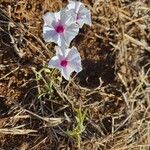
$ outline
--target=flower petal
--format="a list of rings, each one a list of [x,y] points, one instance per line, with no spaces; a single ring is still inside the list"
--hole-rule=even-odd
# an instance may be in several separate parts
[[[70,43],[77,35],[79,31],[79,26],[75,23],[73,23],[69,26],[65,28],[67,28],[64,34],[65,40],[68,46],[69,44],[70,46]]]
[[[65,49],[65,47],[63,47],[55,46],[56,54],[56,55],[61,56],[64,58],[67,58],[68,61],[67,55],[68,55],[70,49]]]
[[[73,70],[74,68],[74,71],[78,73],[82,70],[81,59],[80,57],[78,57],[74,58],[71,62],[70,60],[69,65]]]
[[[51,57],[53,58],[49,61],[48,66],[50,68],[55,68],[59,69],[60,68],[59,61],[59,57],[57,56],[53,56],[55,57]]]
[[[67,6],[68,9],[73,9],[75,12],[76,14],[78,12],[81,5],[83,5],[81,2],[77,1],[75,1],[69,0],[69,4]]]
[[[80,53],[78,52],[77,48],[73,46],[71,49],[67,49],[66,51],[68,51],[67,59],[70,61],[75,58],[78,57],[80,57]]]
[[[77,72],[77,73],[81,71],[82,70],[81,59],[80,54],[77,50],[76,47],[72,47],[69,52],[67,56],[67,60],[69,61],[69,66]]]
[[[44,25],[43,30],[43,37],[46,42],[52,42],[57,43],[58,40],[57,35],[54,29],[52,28],[54,27],[51,27]]]
[[[62,68],[61,73],[64,78],[69,81],[69,80],[71,73],[75,70],[69,66]]]
[[[84,24],[91,25],[91,15],[89,10],[85,7],[83,3],[76,1],[74,1],[70,0],[68,6],[67,5],[68,10],[72,10],[74,11],[74,15],[73,15],[79,25],[80,29]]]
[[[58,20],[56,21],[60,20],[61,13],[61,9],[60,11],[54,13],[55,17],[55,20]]]
[[[69,66],[75,70],[76,73],[77,71],[77,73],[81,71],[82,69],[81,60],[80,56],[76,56],[75,58],[70,61],[69,62]]]
[[[56,54],[57,55],[62,55],[63,56],[64,55],[61,47],[57,46],[55,46]]]
[[[51,24],[55,19],[55,14],[51,12],[47,12],[47,13],[43,15],[43,19],[45,24],[50,25],[51,25]]]
[[[79,14],[79,18],[78,22],[79,21],[78,23],[80,23],[80,20],[82,21],[86,24],[91,26],[92,22],[91,24],[91,16],[90,9],[89,11],[86,7],[82,7],[84,8],[80,9],[81,19],[80,19],[80,15]]]
[[[60,56],[62,58],[66,58],[66,54],[67,52],[64,47],[55,46],[56,54],[57,57],[58,55],[60,59]]]
[[[64,34],[58,34],[58,38],[57,42],[58,46],[66,48],[69,47],[70,42],[69,44],[65,39]]]
[[[64,25],[65,24],[68,25],[74,22],[75,23],[74,19],[73,18],[71,12],[73,12],[65,9],[64,9],[60,11],[60,19]]]

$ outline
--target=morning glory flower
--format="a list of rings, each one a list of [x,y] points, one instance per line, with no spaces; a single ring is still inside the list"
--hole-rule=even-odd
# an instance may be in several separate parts
[[[87,9],[84,5],[84,4],[78,1],[75,1],[69,0],[69,5],[68,3],[67,8],[70,12],[70,10],[73,11],[74,18],[76,22],[79,26],[80,28],[85,24],[92,26],[91,25],[91,15],[90,10]]]
[[[50,12],[47,12],[43,17],[44,22],[43,33],[44,40],[47,42],[53,42],[57,44],[62,47],[69,47],[70,43],[73,39],[77,35],[79,31],[79,27],[78,26],[70,14],[70,13],[65,11],[65,9],[63,9],[58,12],[54,13]]]
[[[71,73],[75,71],[77,73],[78,73],[82,70],[81,61],[80,53],[77,51],[76,47],[72,47],[71,49],[67,48],[67,49],[57,46],[55,46],[56,52],[56,56],[52,57],[53,58],[49,61],[48,66],[50,68],[55,68],[59,69],[63,77],[67,80],[69,80]]]

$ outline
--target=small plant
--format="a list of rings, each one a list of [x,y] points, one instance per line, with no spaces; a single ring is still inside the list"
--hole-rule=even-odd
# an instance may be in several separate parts
[[[44,23],[43,30],[43,37],[46,43],[47,42],[53,42],[59,46],[55,46],[56,54],[56,55],[52,57],[48,64],[49,69],[50,68],[55,68],[59,70],[64,78],[69,81],[71,73],[75,71],[77,73],[79,73],[82,69],[80,53],[78,52],[76,47],[69,48],[71,41],[78,35],[79,31],[79,30],[84,24],[91,25],[91,15],[89,10],[85,7],[83,3],[77,1],[73,1],[69,0],[69,3],[66,8],[63,9],[58,12],[52,13],[53,12],[48,12],[44,15],[43,16]],[[76,125],[73,129],[72,131],[68,131],[67,134],[71,137],[76,140],[77,144],[80,149],[81,135],[85,130],[84,122],[86,115],[86,111],[82,112],[81,113],[81,109],[77,109],[76,112],[76,118],[75,116],[76,121]],[[48,91],[52,87],[48,85]]]
[[[76,125],[73,129],[72,131],[68,131],[67,134],[74,139],[75,139],[75,140],[77,143],[79,148],[80,148],[81,142],[81,135],[85,130],[84,122],[85,120],[87,111],[86,110],[83,112],[82,113],[80,109],[77,109],[76,112],[76,116],[75,117],[76,121]]]
[[[38,85],[38,99],[39,99],[46,96],[46,94],[49,98],[49,100],[52,95],[53,91],[53,80],[55,79],[51,80],[46,80],[48,79],[44,77],[47,75],[49,76],[47,77],[52,77],[52,76],[54,72],[54,70],[51,71],[45,67],[44,66],[41,70],[37,71],[36,72],[35,68],[32,68],[32,69],[35,74],[35,79]],[[43,83],[42,86],[43,84],[42,88],[39,83],[43,82],[42,83]]]

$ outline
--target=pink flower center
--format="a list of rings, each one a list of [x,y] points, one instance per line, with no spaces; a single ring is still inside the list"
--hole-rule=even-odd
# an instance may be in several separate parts
[[[68,63],[69,62],[65,59],[61,61],[60,64],[62,67],[66,67]]]
[[[58,25],[55,30],[56,30],[57,33],[61,33],[64,32],[64,27],[62,25]]]

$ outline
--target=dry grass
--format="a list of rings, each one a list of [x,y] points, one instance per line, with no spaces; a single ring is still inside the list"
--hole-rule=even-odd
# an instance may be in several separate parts
[[[128,0],[82,0],[92,12],[92,27],[84,26],[72,44],[77,47],[81,54],[83,66],[83,71],[78,75],[73,75],[72,79],[69,83],[62,79],[57,70],[50,70],[46,68],[49,59],[54,53],[54,44],[45,44],[42,37],[42,24],[43,26],[42,15],[47,11],[57,11],[66,5],[67,1],[53,0],[33,0],[29,1],[25,0],[0,0],[0,84],[0,148],[3,150],[19,149],[17,150],[49,150],[62,149],[105,150],[109,149],[114,150],[150,150],[150,49],[150,4],[148,0],[136,0],[132,1]]]

